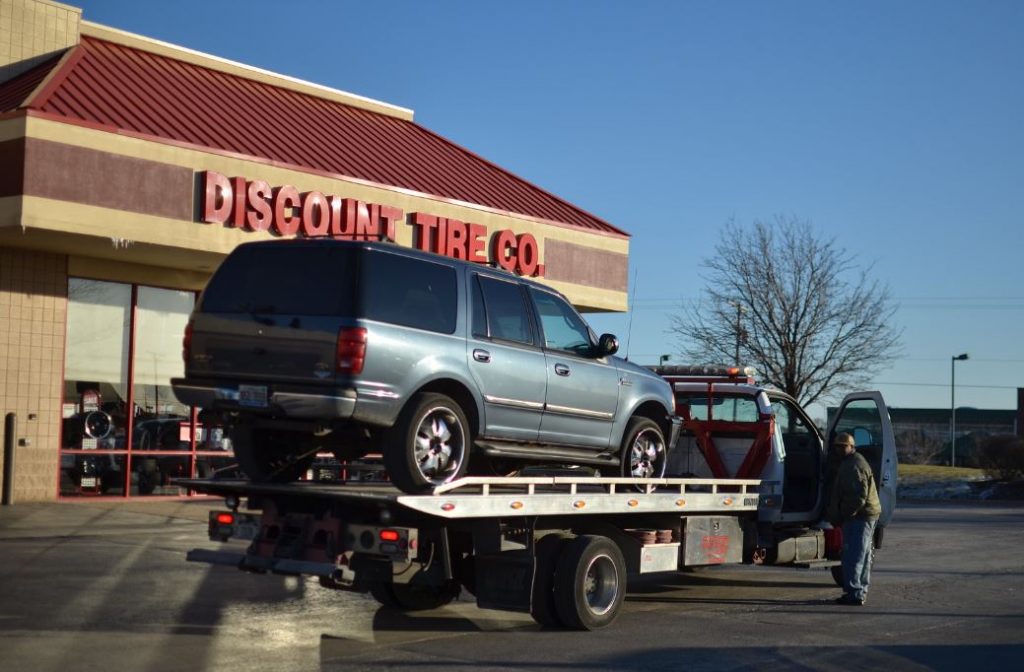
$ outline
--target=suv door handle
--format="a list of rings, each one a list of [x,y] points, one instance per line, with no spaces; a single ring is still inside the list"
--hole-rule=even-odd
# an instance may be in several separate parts
[[[473,357],[476,361],[484,363],[489,363],[491,359],[491,355],[488,351],[481,349],[473,349]]]
[[[569,366],[559,363],[554,365],[554,370],[557,375],[564,376],[569,376],[571,372]]]

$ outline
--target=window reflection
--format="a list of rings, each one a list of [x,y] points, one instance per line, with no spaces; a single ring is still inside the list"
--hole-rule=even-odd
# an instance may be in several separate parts
[[[195,299],[193,292],[138,286],[135,293],[134,340],[132,336],[132,285],[71,277],[69,281],[65,376],[62,416],[60,495],[64,497],[111,496],[181,496],[188,492],[170,482],[176,477],[210,477],[214,471],[234,463],[223,428],[193,422],[194,410],[178,401],[170,385],[170,378],[184,375],[180,341]]]

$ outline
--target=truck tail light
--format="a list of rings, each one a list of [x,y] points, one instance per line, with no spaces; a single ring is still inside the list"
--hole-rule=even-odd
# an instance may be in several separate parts
[[[193,321],[190,319],[185,327],[182,344],[182,355],[184,363],[188,364],[191,358],[191,354],[193,331]]]
[[[354,375],[361,374],[364,366],[367,347],[367,329],[359,327],[360,328],[343,328],[339,331],[336,350],[336,372]]]

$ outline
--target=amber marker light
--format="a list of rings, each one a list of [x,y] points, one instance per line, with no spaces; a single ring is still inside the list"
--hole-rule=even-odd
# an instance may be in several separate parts
[[[510,506],[513,510],[517,510],[522,509],[524,505],[522,501],[515,501],[511,502]]]
[[[639,505],[639,501],[636,499],[631,499],[627,501],[627,505],[630,507],[635,507]]]
[[[732,505],[734,500],[730,497],[727,497],[722,500],[723,505],[727,506],[731,506]]]
[[[684,499],[677,499],[675,503],[678,507],[682,507],[686,505],[686,500]]]
[[[577,509],[580,509],[585,508],[586,504],[587,503],[583,500],[577,500],[573,502],[573,507]]]

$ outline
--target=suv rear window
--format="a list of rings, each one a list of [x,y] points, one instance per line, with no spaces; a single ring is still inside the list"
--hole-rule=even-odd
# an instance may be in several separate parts
[[[201,311],[208,313],[252,313],[268,315],[352,316],[443,333],[454,333],[457,314],[457,277],[454,267],[425,260],[377,250],[327,244],[286,245],[244,246],[232,253],[213,276],[203,294]]]
[[[239,247],[223,262],[203,292],[201,310],[207,313],[246,313],[300,315],[352,315],[356,298],[353,289],[354,265],[357,249],[332,245],[254,245]]]

